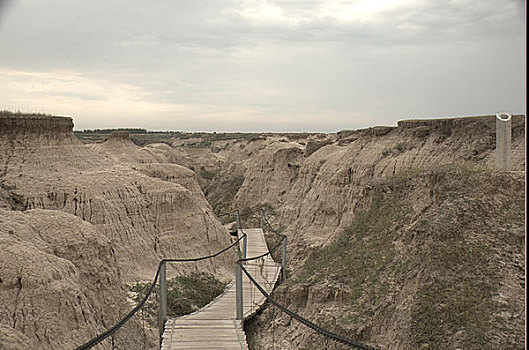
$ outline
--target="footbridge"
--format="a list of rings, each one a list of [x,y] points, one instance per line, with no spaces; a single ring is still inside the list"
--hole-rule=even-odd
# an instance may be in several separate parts
[[[244,328],[244,321],[256,314],[265,303],[288,315],[297,321],[338,345],[356,349],[373,350],[376,349],[325,329],[306,319],[276,302],[270,295],[275,285],[286,278],[287,246],[287,237],[273,229],[262,208],[244,212],[247,216],[259,212],[260,228],[242,228],[240,211],[234,211],[237,225],[236,241],[222,250],[212,255],[197,258],[177,259],[165,259],[161,260],[154,280],[142,301],[116,324],[79,347],[75,350],[90,349],[113,335],[143,307],[157,284],[159,288],[159,315],[160,349],[164,350],[183,349],[218,349],[241,350],[249,349]],[[191,314],[176,318],[167,318],[167,298],[166,265],[170,263],[191,262],[212,259],[232,249],[238,249],[240,258],[234,262],[234,281],[226,291],[206,306]],[[269,248],[265,239],[264,231],[265,225],[275,237],[275,244]]]
[[[161,349],[165,350],[182,349],[226,349],[235,350],[248,349],[242,322],[256,312],[264,303],[266,299],[249,279],[245,278],[240,280],[236,276],[236,282],[221,296],[205,307],[192,314],[178,318],[167,320],[162,337]],[[270,257],[262,229],[244,229],[247,239],[247,253],[249,257],[262,257],[245,262],[244,267],[269,294],[280,276],[281,266]],[[236,275],[242,272],[240,265],[236,265]],[[236,293],[242,289],[242,293]]]

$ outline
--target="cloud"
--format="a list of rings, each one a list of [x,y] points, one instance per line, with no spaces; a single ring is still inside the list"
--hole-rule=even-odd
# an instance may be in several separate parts
[[[150,93],[136,86],[125,84],[111,80],[68,71],[31,72],[25,71],[18,71],[2,69],[0,73],[0,79],[5,82],[5,87],[0,94],[0,99],[6,104],[3,108],[10,109],[21,104],[39,111],[43,110],[51,113],[75,115],[89,115],[95,111],[111,114],[123,112],[127,114],[134,110],[135,114],[155,111],[176,110],[183,107],[177,104],[169,105],[150,101]]]
[[[139,68],[152,69],[153,62],[164,68],[176,61],[186,64],[202,56],[209,56],[214,50],[219,54],[229,54],[240,49],[256,47],[264,43],[287,49],[322,43],[333,43],[339,47],[363,49],[376,47],[432,45],[449,41],[467,41],[488,39],[492,36],[504,36],[523,35],[523,19],[519,18],[519,9],[516,1],[496,0],[481,2],[460,0],[454,1],[371,0],[353,1],[326,0],[322,1],[223,1],[201,0],[186,2],[159,1],[147,3],[138,0],[116,1],[108,3],[57,0],[48,2],[21,1],[6,18],[9,26],[0,32],[0,43],[7,48],[0,59],[0,64],[29,68],[36,66],[57,69],[78,67]],[[33,26],[18,26],[22,18]],[[32,59],[38,51],[39,60]]]
[[[395,120],[409,115],[438,116],[497,112],[496,108],[521,111],[524,107],[524,22],[519,1],[421,0],[366,0],[242,1],[228,0],[160,1],[118,0],[104,3],[73,0],[52,0],[44,2],[21,0],[11,4],[2,19],[0,34],[2,80],[10,89],[0,92],[0,100],[14,108],[50,108],[49,112],[77,114],[80,126],[95,127],[100,123],[135,122],[139,127],[172,128],[171,123],[196,129],[202,126],[247,129],[278,126],[299,130],[319,124],[321,129],[369,126],[369,118],[378,123],[394,124]],[[494,85],[503,80],[510,83],[501,90]]]
[[[0,0],[0,27],[2,24],[2,18],[6,12],[7,11],[6,9],[9,4],[12,1],[8,0]]]

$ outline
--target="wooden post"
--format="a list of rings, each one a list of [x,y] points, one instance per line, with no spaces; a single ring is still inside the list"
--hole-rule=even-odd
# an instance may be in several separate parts
[[[285,236],[283,237],[282,254],[282,263],[281,261],[282,267],[282,280],[284,281],[286,278],[286,270],[287,252],[287,237]]]
[[[262,207],[260,210],[260,226],[261,230],[264,230],[264,210]]]
[[[237,261],[235,270],[236,280],[236,319],[239,320],[243,321],[243,291],[242,274],[242,270],[241,263]]]
[[[159,319],[160,343],[161,343],[164,330],[165,323],[167,319],[167,294],[166,271],[166,262],[162,261],[160,265],[159,286],[160,292]]]

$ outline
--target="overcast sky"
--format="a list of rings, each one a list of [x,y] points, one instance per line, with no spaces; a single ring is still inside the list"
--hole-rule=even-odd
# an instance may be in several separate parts
[[[40,112],[73,116],[76,129],[116,127],[143,127],[153,130],[217,131],[317,131],[328,132],[379,125],[395,125],[399,119],[432,118],[492,114],[502,111],[525,114],[525,3],[520,0],[361,0],[357,1],[325,0],[238,1],[234,0],[45,0],[0,0],[0,109]]]

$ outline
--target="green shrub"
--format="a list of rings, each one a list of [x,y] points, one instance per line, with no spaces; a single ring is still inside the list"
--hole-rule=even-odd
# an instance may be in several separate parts
[[[209,171],[202,166],[200,169],[200,176],[205,179],[211,180],[215,177],[216,173],[213,171]]]
[[[167,315],[170,317],[177,317],[191,313],[205,306],[223,292],[227,284],[219,281],[211,274],[200,272],[194,272],[190,274],[176,277],[167,281]],[[156,324],[159,305],[159,286],[157,285],[150,297],[144,306],[143,310],[144,314],[149,322],[154,325]],[[137,303],[141,302],[150,287],[151,283],[138,283],[129,286],[129,291],[133,293],[133,300]]]

